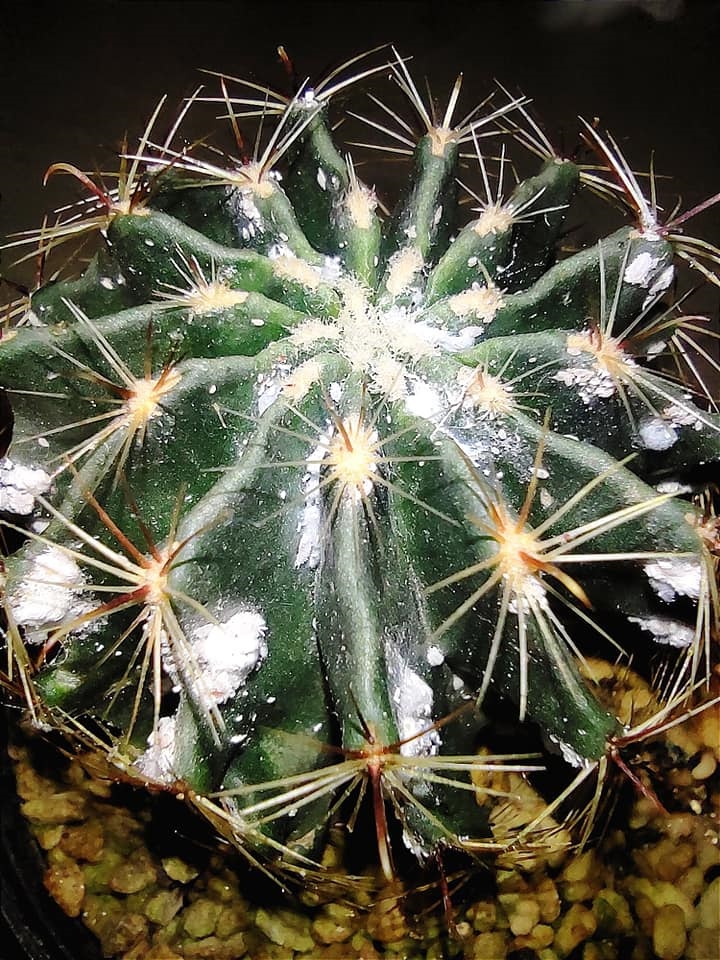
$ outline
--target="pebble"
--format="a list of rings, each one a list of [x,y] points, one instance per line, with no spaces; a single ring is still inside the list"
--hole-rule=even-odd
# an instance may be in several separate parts
[[[151,860],[150,854],[144,851],[138,851],[128,860],[120,864],[112,874],[109,880],[110,889],[123,894],[129,894],[136,893],[156,882],[157,878],[157,871]]]
[[[70,791],[62,793],[56,793],[49,796],[27,800],[22,806],[23,815],[29,819],[42,823],[65,824],[85,818],[87,800],[84,795],[76,791]]]
[[[516,936],[527,936],[539,922],[540,918],[540,908],[536,901],[532,899],[522,899],[517,902],[514,909],[509,915],[509,924],[511,932]]]
[[[700,781],[705,780],[711,776],[715,771],[717,767],[717,762],[715,757],[712,752],[708,750],[703,753],[699,762],[692,768],[691,772],[694,779]]]
[[[561,918],[554,941],[553,946],[559,957],[563,958],[567,956],[580,944],[595,932],[597,925],[596,919],[592,911],[583,905],[575,903],[569,909]]]
[[[352,907],[341,904],[329,904],[322,908],[312,923],[312,933],[317,942],[325,944],[346,942],[354,932],[357,912]]]
[[[255,923],[258,929],[262,931],[269,940],[280,946],[292,948],[294,951],[307,952],[316,946],[310,932],[310,919],[291,910],[281,909],[270,911],[260,908],[256,911]]]
[[[126,913],[119,916],[115,925],[106,940],[106,950],[111,950],[113,954],[122,954],[133,949],[140,943],[146,940],[149,931],[147,919],[143,915],[132,913]]]
[[[593,903],[593,912],[597,920],[599,933],[605,937],[613,936],[617,937],[632,934],[634,923],[627,900],[618,891],[608,888],[603,888],[598,894]]]
[[[98,862],[102,859],[105,843],[105,836],[103,827],[100,821],[89,821],[78,826],[65,828],[62,832],[59,843],[62,850],[69,856],[79,861]]]
[[[239,933],[227,940],[223,940],[215,936],[211,936],[192,942],[186,942],[182,948],[182,957],[186,960],[239,960],[247,955],[247,946],[244,934]],[[157,960],[166,960],[160,954]]]
[[[216,923],[222,910],[221,904],[207,898],[200,898],[189,905],[183,913],[183,926],[186,933],[197,940],[209,936],[214,932]]]
[[[77,863],[67,857],[60,862],[51,864],[44,873],[44,885],[66,914],[71,917],[76,917],[80,915],[85,895],[85,886],[83,874]]]
[[[478,935],[472,943],[470,948],[471,952],[464,955],[469,960],[488,960],[488,958],[505,958],[508,947],[508,942],[507,935],[502,932],[486,932]]]
[[[182,906],[183,900],[182,892],[178,890],[160,890],[149,899],[145,905],[144,912],[146,917],[151,921],[163,927],[167,926]]]
[[[675,904],[666,904],[658,909],[654,919],[652,938],[653,951],[660,960],[681,960],[685,951],[687,936],[684,913],[681,907]]]
[[[374,940],[384,943],[389,943],[403,939],[409,932],[406,918],[401,910],[399,900],[394,890],[390,888],[380,894],[376,903],[367,918],[366,928],[369,936]]]
[[[242,903],[238,904],[231,904],[224,906],[217,920],[215,927],[215,931],[218,936],[224,939],[230,937],[236,933],[249,927],[250,921],[246,906]]]
[[[170,879],[183,883],[187,883],[196,878],[199,874],[198,870],[184,861],[177,857],[168,857],[161,860],[163,869]]]
[[[701,897],[698,907],[698,926],[704,929],[720,931],[720,877],[716,877],[709,885]]]

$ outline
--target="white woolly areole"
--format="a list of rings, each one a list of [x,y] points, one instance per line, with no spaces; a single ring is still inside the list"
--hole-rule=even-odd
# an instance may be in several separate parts
[[[374,221],[372,215],[377,206],[377,199],[373,191],[359,181],[347,191],[344,203],[352,221],[353,225],[361,229],[369,229]]]
[[[659,258],[651,256],[648,252],[642,252],[636,256],[628,264],[625,271],[623,279],[625,283],[636,285],[643,287],[650,287],[654,269],[659,262]]]
[[[58,624],[68,617],[76,602],[76,594],[85,585],[85,580],[79,567],[73,558],[58,548],[51,546],[33,559],[27,576],[20,584],[16,592],[10,598],[15,618],[17,622],[27,627],[40,627]]]
[[[651,633],[655,642],[679,648],[687,648],[693,644],[695,637],[695,632],[693,628],[674,619],[661,617],[654,617],[646,618],[629,616],[628,621],[636,624],[644,631]]]
[[[473,369],[462,365],[456,375],[456,381],[461,386],[463,391],[460,402],[465,409],[473,410],[481,419],[492,419],[500,415],[506,415],[512,410],[515,404],[513,396],[513,385],[509,382],[503,382],[501,378],[488,373],[480,367]],[[502,427],[496,435],[500,438]]]
[[[395,401],[405,397],[407,393],[407,384],[404,369],[404,365],[393,357],[387,356],[381,356],[373,364],[375,386],[389,401]]]
[[[264,638],[267,627],[264,618],[255,611],[244,610],[236,613],[225,622],[204,624],[196,630],[191,642],[202,675],[203,687],[215,704],[223,703],[236,693],[250,674],[267,657],[267,645]]]
[[[386,290],[393,296],[397,296],[407,290],[415,281],[417,275],[422,268],[424,263],[422,255],[416,247],[406,247],[396,252],[389,260]]]
[[[320,380],[322,371],[319,363],[313,358],[302,363],[291,372],[282,384],[282,393],[291,400],[296,402],[302,400],[314,384]]]
[[[300,347],[305,347],[316,344],[317,342],[325,340],[338,341],[341,337],[341,331],[335,323],[316,319],[311,319],[303,322],[293,329],[288,339],[294,344]]]
[[[315,290],[321,283],[321,273],[315,267],[294,255],[289,248],[276,245],[268,251],[268,257],[273,260],[273,266],[275,273],[283,279],[295,281],[310,290]]]
[[[177,737],[177,724],[175,716],[160,718],[156,728],[147,738],[148,747],[134,763],[134,769],[143,777],[155,782],[170,784],[177,778],[174,773],[175,759],[175,745]]]
[[[661,599],[668,603],[674,601],[677,596],[686,596],[695,600],[699,599],[702,579],[702,564],[697,558],[671,557],[657,559],[645,564],[644,569],[651,586]]]
[[[413,319],[412,314],[405,307],[394,305],[389,308],[380,310],[378,314],[379,336],[375,348],[375,357],[390,352],[415,360],[432,355],[434,351],[432,339],[428,339],[427,330],[433,330],[428,325],[416,323]]]
[[[49,488],[51,482],[49,476],[43,469],[28,467],[14,463],[8,458],[3,458],[0,462],[0,512],[5,512],[17,515],[27,515],[32,512],[36,495],[44,494]]]
[[[345,278],[336,284],[342,296],[343,306],[338,316],[330,321],[311,319],[299,324],[290,335],[289,341],[302,348],[326,341],[334,342],[339,353],[357,370],[369,375],[376,390],[397,400],[404,395],[404,380],[400,371],[407,362],[431,356],[436,352],[435,342],[446,335],[445,331],[415,322],[413,309],[402,305],[373,304],[369,301],[367,289],[361,284]],[[469,337],[460,335],[456,349],[472,344]]]
[[[449,307],[455,315],[461,317],[472,316],[486,324],[491,322],[504,303],[503,291],[491,283],[486,286],[482,286],[475,281],[469,289],[449,297]]]

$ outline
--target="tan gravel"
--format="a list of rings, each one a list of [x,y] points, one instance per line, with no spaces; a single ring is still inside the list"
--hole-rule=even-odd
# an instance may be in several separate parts
[[[600,845],[580,851],[557,848],[516,863],[507,857],[489,868],[496,894],[473,899],[456,894],[452,935],[441,908],[413,916],[401,886],[345,888],[341,885],[305,892],[299,905],[256,903],[254,881],[247,877],[236,857],[218,850],[203,871],[183,859],[183,848],[159,858],[145,847],[143,835],[153,802],[149,797],[130,811],[116,804],[112,786],[87,773],[92,764],[73,761],[54,781],[31,766],[32,744],[13,747],[21,806],[47,858],[45,885],[68,915],[80,918],[99,937],[105,957],[115,960],[294,960],[301,957],[323,960],[416,960],[565,960],[720,960],[720,769],[719,712],[715,707],[667,734],[664,751],[673,750],[678,763],[652,772],[663,777],[663,795],[672,797],[671,814],[662,815],[649,797],[637,795],[625,825],[610,827]],[[341,870],[342,846],[330,846],[324,855],[327,866]],[[648,747],[647,762],[651,770],[658,751]],[[523,802],[531,807],[538,799],[527,791]]]

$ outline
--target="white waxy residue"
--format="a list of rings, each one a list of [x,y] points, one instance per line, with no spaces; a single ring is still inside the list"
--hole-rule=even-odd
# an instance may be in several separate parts
[[[699,598],[702,579],[702,568],[700,560],[695,557],[660,557],[645,564],[644,570],[652,587],[661,599],[668,603],[674,601],[677,596],[686,596],[694,600]]]
[[[258,385],[257,401],[258,409],[258,415],[262,415],[275,401],[281,393],[283,389],[283,379],[291,370],[290,366],[286,364],[278,364],[273,370],[272,374],[259,374],[257,379]]]
[[[639,425],[638,432],[639,439],[644,448],[657,451],[669,450],[677,442],[678,435],[670,423],[659,417],[645,418]]]
[[[703,427],[703,422],[696,412],[678,403],[674,403],[667,406],[662,412],[662,416],[649,417],[642,421],[639,427],[639,437],[644,446],[648,449],[663,451],[670,448],[678,438],[678,428],[691,425],[695,430],[700,431]]]
[[[330,284],[334,284],[338,282],[342,275],[343,267],[340,257],[336,256],[325,256],[322,264],[320,268],[320,275],[323,281]]]
[[[421,417],[433,421],[445,414],[447,407],[447,401],[432,387],[428,383],[417,377],[413,377],[409,384],[411,391],[405,401],[407,411],[412,415]]]
[[[85,582],[82,572],[73,558],[57,547],[50,546],[32,560],[27,576],[20,584],[16,592],[11,595],[10,599],[16,621],[27,628],[38,628],[56,625],[72,615],[78,615],[80,611],[76,605],[77,594],[83,587]]]
[[[440,666],[444,661],[444,653],[440,648],[434,645],[430,645],[427,650],[426,655],[426,659],[431,666]]]
[[[431,687],[414,671],[410,667],[399,652],[391,648],[387,660],[392,692],[392,699],[397,727],[400,740],[405,741],[400,748],[402,756],[427,756],[436,755],[442,742],[438,729],[428,729],[433,722],[433,692]]]
[[[539,496],[540,502],[543,508],[547,509],[552,506],[555,501],[554,496],[548,491],[546,487],[541,487],[539,492]]]
[[[657,492],[662,494],[667,493],[675,495],[684,494],[693,492],[693,487],[689,484],[683,483],[673,480],[666,481],[663,481],[657,484],[656,487]]]
[[[550,734],[549,738],[558,748],[564,760],[570,765],[576,768],[588,768],[593,762],[584,757],[568,744],[561,740],[557,737]]]
[[[549,610],[546,590],[538,576],[529,573],[513,581],[514,591],[508,606],[510,612],[518,616],[520,608],[526,616],[532,615],[533,605],[538,606],[544,610]]]
[[[648,252],[642,252],[634,257],[628,264],[625,271],[623,279],[625,283],[636,285],[643,287],[650,287],[653,280],[653,273],[654,269],[659,262],[659,258],[651,256]]]
[[[319,564],[321,555],[321,537],[322,501],[319,486],[322,463],[327,454],[329,441],[321,436],[321,442],[311,453],[307,462],[308,469],[303,479],[303,489],[305,493],[305,500],[298,524],[299,539],[294,564],[296,569],[306,565],[313,570]]]
[[[589,406],[595,403],[598,399],[611,397],[615,392],[616,388],[615,381],[609,372],[600,366],[589,367],[579,366],[560,370],[553,375],[553,379],[577,389],[578,394],[583,402]]]
[[[656,642],[674,647],[683,648],[689,647],[693,644],[695,637],[695,632],[693,628],[679,621],[670,618],[658,617],[650,617],[646,618],[630,616],[627,620],[638,625],[642,630],[650,633]]]
[[[256,233],[262,226],[262,216],[253,198],[253,193],[251,189],[247,188],[232,192],[235,207],[234,212],[237,225],[241,228],[244,239],[249,240],[255,237]]]
[[[663,418],[669,421],[673,427],[686,426],[691,426],[698,431],[702,429],[703,423],[698,414],[688,407],[678,403],[674,403],[667,406],[663,411]]]
[[[260,613],[250,610],[240,610],[224,622],[204,624],[196,630],[192,640],[193,651],[200,669],[203,686],[215,704],[223,703],[235,694],[253,670],[259,666],[267,655],[267,645],[265,640],[266,622]]]
[[[33,509],[36,495],[44,494],[50,487],[50,477],[44,470],[16,464],[6,457],[0,460],[0,512],[23,516],[31,513]]]
[[[174,782],[177,778],[174,772],[175,758],[175,746],[177,739],[177,725],[175,716],[161,717],[156,728],[147,739],[147,748],[134,763],[134,770],[151,781],[168,784]]]
[[[675,272],[674,266],[671,264],[662,271],[655,281],[651,284],[648,294],[650,300],[669,288],[673,280]]]
[[[484,332],[484,326],[476,325],[469,325],[453,333],[439,327],[435,327],[423,322],[418,322],[413,325],[414,333],[434,347],[441,347],[450,352],[458,352],[471,349],[475,345],[477,340]]]

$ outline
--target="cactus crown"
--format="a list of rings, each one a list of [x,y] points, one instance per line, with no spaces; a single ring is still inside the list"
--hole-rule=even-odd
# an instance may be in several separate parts
[[[81,179],[97,201],[65,216],[42,239],[47,247],[100,226],[103,239],[90,265],[77,277],[39,285],[0,345],[0,373],[14,412],[14,439],[0,479],[6,536],[23,542],[6,560],[6,685],[22,689],[36,722],[75,730],[138,780],[180,789],[254,861],[287,871],[312,868],[329,823],[354,824],[362,796],[369,793],[382,868],[391,875],[395,831],[420,862],[448,846],[471,854],[520,843],[490,820],[483,785],[495,771],[531,771],[546,762],[562,765],[565,788],[520,837],[547,826],[583,780],[599,776],[634,738],[633,726],[603,703],[592,657],[630,658],[661,678],[653,724],[669,721],[703,678],[717,603],[714,563],[701,508],[677,494],[699,492],[720,457],[720,417],[658,363],[668,349],[683,362],[696,321],[668,302],[677,255],[692,259],[712,279],[717,252],[678,233],[687,217],[674,215],[664,227],[613,140],[585,123],[584,136],[607,166],[604,176],[556,153],[520,97],[485,102],[458,121],[459,78],[442,112],[421,95],[404,60],[361,70],[360,79],[385,71],[408,98],[422,131],[373,94],[374,117],[353,114],[412,160],[408,188],[390,215],[333,140],[329,115],[354,79],[341,70],[289,97],[223,76],[219,101],[229,116],[239,156],[233,159],[178,144],[185,114],[202,100],[197,90],[161,144],[152,141],[162,101],[111,191],[64,162],[49,168]],[[573,197],[585,185],[609,195],[634,213],[633,222],[571,256],[557,253]],[[508,190],[507,140],[515,137],[541,156],[540,170]],[[536,756],[478,755],[478,746],[511,722]],[[250,152],[240,127],[259,115],[260,132]],[[487,143],[502,142],[496,188]],[[479,204],[465,223],[457,185]]]

